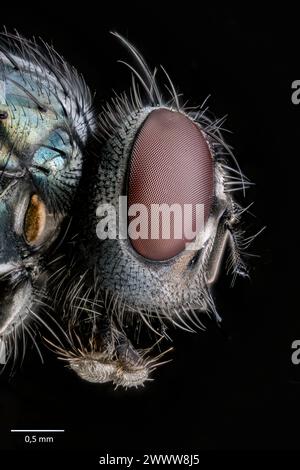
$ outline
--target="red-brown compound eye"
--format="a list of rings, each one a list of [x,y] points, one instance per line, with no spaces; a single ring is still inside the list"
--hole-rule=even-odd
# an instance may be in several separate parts
[[[169,259],[183,251],[186,243],[193,240],[186,237],[184,227],[181,228],[182,236],[178,238],[178,233],[175,229],[179,219],[171,216],[170,233],[170,238],[166,240],[162,230],[162,218],[157,223],[157,218],[151,216],[151,204],[166,204],[170,206],[174,204],[179,204],[184,215],[184,205],[189,204],[192,211],[192,227],[194,231],[203,227],[197,217],[196,204],[203,205],[204,211],[204,224],[210,213],[214,191],[213,159],[206,141],[198,126],[184,114],[164,109],[159,109],[151,112],[140,129],[133,146],[129,169],[128,190],[128,208],[133,204],[143,204],[147,209],[147,221],[139,216],[140,221],[146,224],[148,234],[148,238],[135,238],[129,235],[133,248],[141,255],[147,259],[161,261]],[[154,232],[159,233],[158,239],[151,238]],[[129,225],[134,218],[132,213],[129,217]],[[158,223],[158,227],[152,226]],[[182,216],[182,221],[186,219]]]

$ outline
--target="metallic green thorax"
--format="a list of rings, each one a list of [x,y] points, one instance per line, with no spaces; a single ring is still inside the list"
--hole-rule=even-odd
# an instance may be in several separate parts
[[[5,363],[10,354],[9,338],[22,328],[24,334],[24,324],[31,319],[36,319],[41,294],[45,290],[48,274],[46,258],[51,258],[53,243],[61,232],[63,220],[68,216],[82,172],[82,164],[88,138],[93,132],[94,124],[89,90],[80,75],[71,67],[51,48],[44,44],[38,45],[33,41],[28,41],[16,35],[2,34],[0,38],[0,363]],[[26,237],[27,214],[31,211],[32,198],[39,202],[43,216],[37,215],[30,223],[39,224],[38,238],[32,242]]]
[[[12,38],[4,37],[4,45],[0,49],[0,169],[6,174],[19,176],[28,171],[44,197],[49,207],[63,212],[69,205],[81,174],[82,158],[82,150],[92,126],[91,99],[88,90],[80,76],[49,48],[43,51],[35,44],[18,37]]]

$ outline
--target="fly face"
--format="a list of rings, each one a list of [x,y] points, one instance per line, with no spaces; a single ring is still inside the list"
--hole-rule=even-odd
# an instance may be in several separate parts
[[[77,261],[73,264],[74,272],[64,293],[70,332],[76,330],[76,345],[67,351],[60,351],[80,376],[94,382],[113,381],[116,385],[131,386],[141,385],[147,380],[158,360],[147,358],[147,351],[135,350],[132,341],[138,342],[142,323],[157,339],[166,336],[166,327],[171,324],[191,332],[203,327],[199,312],[211,312],[219,322],[210,289],[216,279],[226,245],[231,248],[231,266],[235,274],[248,275],[240,255],[250,239],[242,243],[238,223],[244,210],[234,201],[234,191],[243,190],[251,184],[243,175],[230,149],[219,132],[224,120],[211,120],[204,105],[196,111],[181,106],[172,82],[163,70],[172,97],[169,101],[162,96],[156,78],[156,71],[152,74],[136,49],[121,37],[117,35],[129,50],[137,62],[137,70],[128,65],[133,74],[131,92],[113,99],[102,113],[99,124],[104,140],[100,158],[89,175],[83,216],[80,221]],[[143,88],[145,98],[141,97],[139,88]]]
[[[224,190],[222,170],[216,163],[214,140],[204,133],[204,127],[183,110],[163,104],[134,110],[126,117],[105,146],[99,168],[95,198],[97,215],[102,204],[110,204],[116,208],[117,220],[121,221],[120,227],[127,225],[127,238],[121,239],[120,232],[115,240],[107,239],[96,243],[99,284],[112,292],[121,291],[126,304],[146,314],[156,309],[164,317],[181,315],[185,309],[207,309],[208,286],[218,265],[222,252],[218,246],[218,254],[213,255],[219,223],[228,208],[228,198]],[[127,196],[128,215],[120,212],[119,196]],[[170,230],[164,231],[164,223]],[[131,229],[137,226],[137,234]],[[216,258],[212,266],[212,255]]]
[[[224,120],[212,120],[202,105],[196,113],[181,106],[173,84],[164,70],[167,85],[171,91],[171,99],[168,103],[162,96],[154,74],[150,72],[144,60],[132,46],[120,37],[136,59],[142,75],[133,69],[133,86],[129,98],[125,96],[114,100],[103,114],[101,122],[103,133],[108,136],[102,152],[98,173],[93,186],[93,208],[96,215],[100,205],[108,203],[115,207],[119,227],[127,226],[127,237],[123,237],[120,230],[114,240],[108,238],[95,243],[97,258],[97,274],[100,286],[114,294],[119,291],[127,308],[133,308],[146,316],[156,311],[160,317],[185,325],[184,319],[198,322],[189,312],[212,309],[215,313],[209,287],[216,279],[225,246],[230,243],[238,259],[238,247],[235,241],[235,228],[242,210],[233,199],[233,191],[244,190],[250,183],[243,175],[230,149],[223,139],[220,128]],[[148,104],[141,98],[135,82],[135,75],[146,91]],[[120,211],[119,196],[127,196],[128,212],[124,214]],[[165,237],[163,215],[170,215],[169,221],[170,229]],[[241,260],[236,260],[235,272],[244,272]],[[137,230],[131,234],[133,217],[137,212],[138,216],[133,225]],[[97,233],[96,216],[90,231]],[[152,217],[158,210],[160,218]],[[168,213],[162,213],[165,206]],[[181,213],[178,219],[176,209]]]

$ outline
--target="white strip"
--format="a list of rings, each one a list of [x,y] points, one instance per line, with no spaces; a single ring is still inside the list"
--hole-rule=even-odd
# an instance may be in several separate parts
[[[0,266],[0,275],[5,274],[9,272],[18,267],[19,266],[15,263],[1,263]]]
[[[5,105],[6,103],[6,85],[4,81],[0,80],[0,105],[3,104]]]
[[[6,346],[4,340],[3,341],[0,337],[0,364],[6,364]]]

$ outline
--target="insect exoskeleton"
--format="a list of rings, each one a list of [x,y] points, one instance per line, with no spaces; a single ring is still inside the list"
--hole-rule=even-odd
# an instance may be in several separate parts
[[[116,385],[135,386],[143,384],[164,354],[160,352],[156,359],[150,359],[154,348],[138,349],[141,338],[148,334],[155,345],[168,336],[167,330],[171,325],[191,332],[204,328],[202,312],[209,312],[219,323],[220,317],[216,310],[210,288],[216,280],[226,246],[230,248],[230,266],[235,274],[248,275],[241,253],[250,240],[243,245],[243,233],[238,230],[240,218],[245,210],[232,198],[236,190],[244,191],[251,183],[242,173],[232,151],[223,138],[222,127],[225,119],[212,119],[205,102],[197,109],[185,107],[166,71],[162,68],[169,97],[163,96],[157,77],[157,69],[152,73],[139,53],[127,40],[116,34],[135,59],[136,67],[126,64],[132,72],[132,86],[129,92],[116,96],[104,107],[98,123],[102,147],[82,182],[85,196],[77,208],[80,215],[77,220],[78,240],[76,254],[72,259],[70,274],[64,285],[64,305],[70,330],[76,331],[76,337],[66,358],[81,377],[94,382],[113,381]]]
[[[63,224],[67,220],[72,202],[81,176],[83,153],[88,138],[93,132],[93,116],[90,93],[80,75],[71,67],[48,45],[5,33],[0,36],[0,240],[1,244],[0,257],[0,363],[6,363],[10,357],[16,358],[19,338],[25,352],[25,337],[29,337],[40,351],[34,337],[36,326],[41,325],[51,331],[51,316],[47,310],[51,307],[51,301],[46,291],[46,284],[49,273],[46,260],[51,257],[54,244],[60,239]]]

